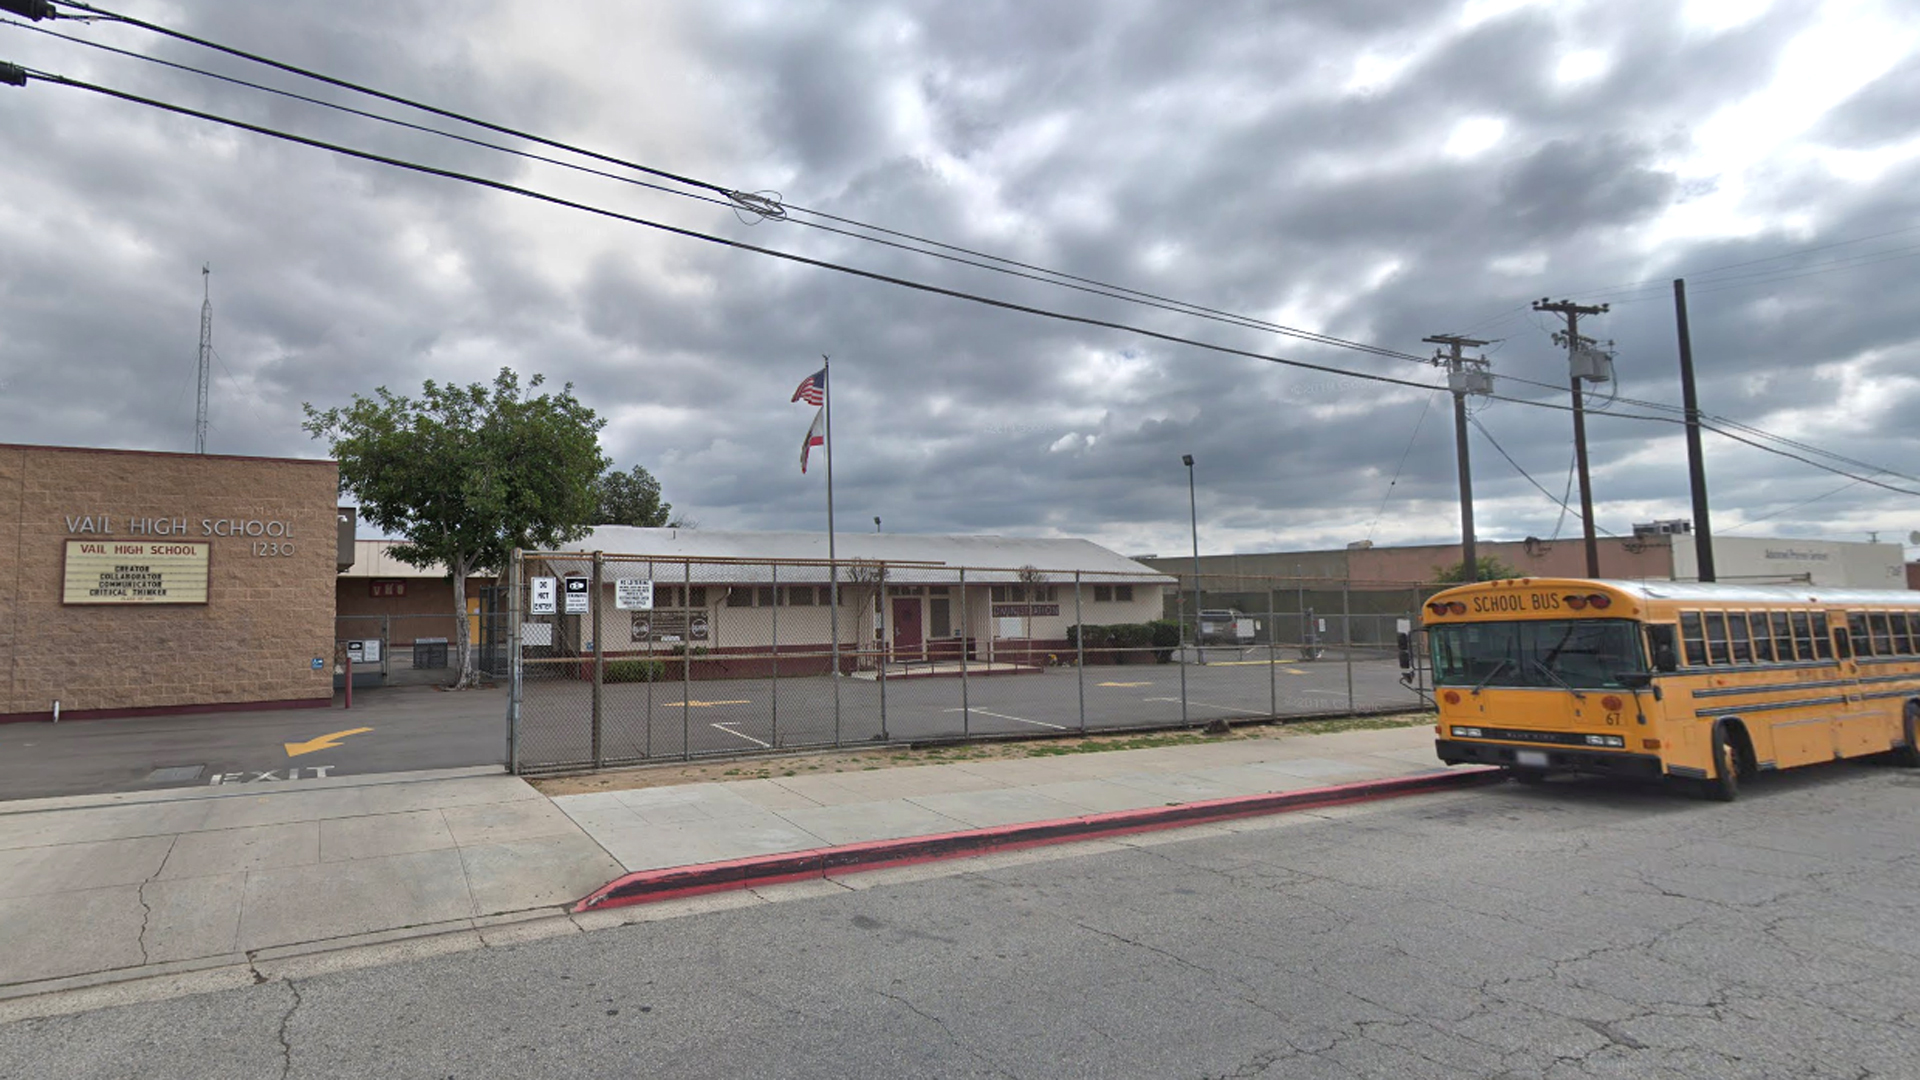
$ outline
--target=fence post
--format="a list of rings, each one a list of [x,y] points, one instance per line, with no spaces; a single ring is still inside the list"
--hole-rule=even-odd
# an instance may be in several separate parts
[[[593,553],[591,562],[592,580],[588,596],[588,617],[591,629],[593,650],[592,654],[593,674],[591,705],[591,745],[593,765],[597,769],[604,766],[603,713],[603,681],[604,670],[602,633],[601,584],[603,576],[603,553],[597,550]]]
[[[681,702],[683,722],[682,760],[691,760],[690,720],[692,647],[691,640],[691,559],[683,560],[683,591],[680,597],[687,612],[687,620],[682,630],[681,650],[683,659],[683,689]]]
[[[1349,714],[1355,710],[1353,674],[1353,641],[1350,596],[1351,583],[1350,579],[1343,579],[1342,592],[1342,613],[1347,699]]]
[[[960,597],[962,632],[960,654],[961,670],[963,737],[970,736],[970,711],[968,665],[968,655],[971,638],[971,624],[968,615],[968,595],[966,583],[965,568],[961,567],[958,573]]]
[[[775,748],[779,747],[778,726],[779,641],[778,632],[778,618],[780,591],[778,579],[778,563],[769,563],[773,595],[771,639],[772,663],[772,682],[770,690],[771,704],[771,742]]]
[[[880,598],[879,626],[880,630],[877,651],[877,662],[880,705],[880,737],[882,742],[888,741],[886,689],[886,669],[891,643],[888,636],[888,620],[890,613],[890,600],[887,596],[887,574],[885,562],[881,562],[879,569],[879,581],[877,588]]]
[[[1183,647],[1180,651],[1180,694],[1182,727],[1190,726],[1187,681],[1187,657],[1188,649]],[[1183,591],[1178,599],[1180,624],[1183,638],[1187,635]],[[1196,612],[1196,617],[1193,636],[1194,648],[1198,648],[1198,621]],[[1200,588],[1197,576],[1195,586],[1196,591]]]
[[[643,754],[647,759],[652,760],[651,743],[653,720],[652,687],[657,680],[656,676],[664,673],[664,664],[657,661],[655,647],[657,632],[653,630],[650,611],[650,628],[646,644],[648,665],[646,670],[645,691],[645,728]],[[657,570],[653,561],[649,560],[647,566],[647,580],[657,582]],[[658,608],[656,588],[656,609]]]
[[[520,643],[520,588],[523,572],[523,552],[516,547],[511,554],[508,570],[508,630],[507,634],[509,691],[507,709],[507,755],[510,774],[518,775],[520,771],[519,756],[520,719],[522,700],[522,649]]]
[[[840,746],[842,739],[841,675],[839,622],[838,603],[839,599],[837,563],[830,555],[829,561],[830,587],[830,630],[832,638],[830,656],[834,714],[834,730],[833,745]],[[852,619],[857,628],[860,621],[857,615]]]
[[[1268,657],[1270,692],[1270,711],[1276,719],[1279,715],[1277,701],[1277,630],[1275,592],[1274,584],[1270,579],[1268,592],[1269,596],[1267,625],[1269,638]]]
[[[1076,569],[1074,587],[1075,619],[1076,673],[1079,708],[1080,729],[1083,736],[1087,733],[1088,727],[1085,697],[1085,672],[1084,625],[1082,607],[1082,571]]]
[[[382,614],[381,648],[382,652],[382,669],[383,681],[390,681],[391,676],[390,655],[392,646],[391,633],[391,614]]]

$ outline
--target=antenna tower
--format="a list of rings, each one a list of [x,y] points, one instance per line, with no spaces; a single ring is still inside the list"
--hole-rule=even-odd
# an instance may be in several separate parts
[[[206,438],[208,426],[208,401],[212,352],[212,310],[210,298],[210,266],[203,263],[203,299],[198,360],[198,387],[195,426],[195,453],[203,455],[206,451]]]

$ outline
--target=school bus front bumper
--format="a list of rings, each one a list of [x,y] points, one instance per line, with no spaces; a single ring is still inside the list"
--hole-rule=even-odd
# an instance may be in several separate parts
[[[1479,764],[1515,768],[1537,769],[1548,772],[1570,772],[1658,779],[1664,773],[1659,756],[1543,742],[1527,745],[1442,738],[1436,740],[1436,754],[1446,764]]]

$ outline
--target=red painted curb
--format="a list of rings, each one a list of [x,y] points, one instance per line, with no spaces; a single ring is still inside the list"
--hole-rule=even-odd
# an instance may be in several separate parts
[[[628,873],[591,893],[571,908],[581,913],[756,886],[827,877],[833,874],[898,866],[1062,843],[1476,786],[1501,780],[1501,770],[1482,767],[1276,793],[1233,797],[924,836],[875,841],[702,864]]]

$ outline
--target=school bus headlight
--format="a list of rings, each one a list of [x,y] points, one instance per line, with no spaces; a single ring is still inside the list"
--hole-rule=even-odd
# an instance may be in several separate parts
[[[1470,738],[1479,738],[1483,737],[1482,729],[1475,727],[1454,726],[1452,730],[1453,737]]]
[[[1588,745],[1593,746],[1615,748],[1624,748],[1625,742],[1624,737],[1609,735],[1586,735],[1585,740]]]

